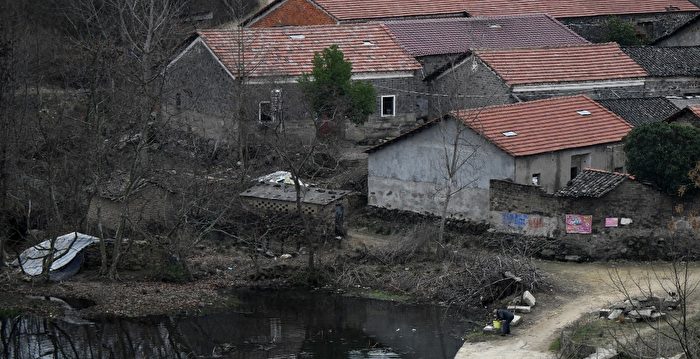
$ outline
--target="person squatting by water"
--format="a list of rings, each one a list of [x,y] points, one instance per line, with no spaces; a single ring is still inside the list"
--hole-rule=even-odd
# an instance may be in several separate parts
[[[510,311],[505,309],[498,309],[494,310],[494,314],[498,320],[502,320],[501,331],[501,335],[503,336],[511,334],[510,329],[510,325],[514,318],[514,314]]]

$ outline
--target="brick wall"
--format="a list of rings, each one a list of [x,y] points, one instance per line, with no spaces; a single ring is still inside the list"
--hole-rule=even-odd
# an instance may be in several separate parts
[[[269,11],[256,21],[249,25],[249,27],[264,27],[287,26],[322,25],[333,24],[337,23],[331,16],[314,4],[309,1],[303,0],[286,0],[281,4]]]

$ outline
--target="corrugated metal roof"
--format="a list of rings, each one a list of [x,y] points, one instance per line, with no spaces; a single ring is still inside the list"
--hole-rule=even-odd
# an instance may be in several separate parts
[[[481,50],[476,52],[478,56],[502,78],[510,85],[544,83],[571,82],[641,78],[647,76],[647,72],[638,64],[623,52],[616,43],[605,43],[533,49],[493,50]]]

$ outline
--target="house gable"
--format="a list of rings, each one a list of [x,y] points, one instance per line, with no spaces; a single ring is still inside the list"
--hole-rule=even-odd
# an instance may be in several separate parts
[[[329,25],[337,23],[336,19],[316,4],[310,0],[283,0],[274,3],[270,6],[263,9],[244,23],[245,26],[256,28],[266,27],[289,26],[324,25]]]

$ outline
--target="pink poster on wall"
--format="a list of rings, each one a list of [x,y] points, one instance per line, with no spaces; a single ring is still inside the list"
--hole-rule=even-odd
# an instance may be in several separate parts
[[[619,223],[619,218],[615,217],[610,218],[610,217],[606,218],[605,219],[605,227],[618,227]]]
[[[566,214],[566,232],[572,234],[588,234],[592,233],[592,215],[584,215]]]

